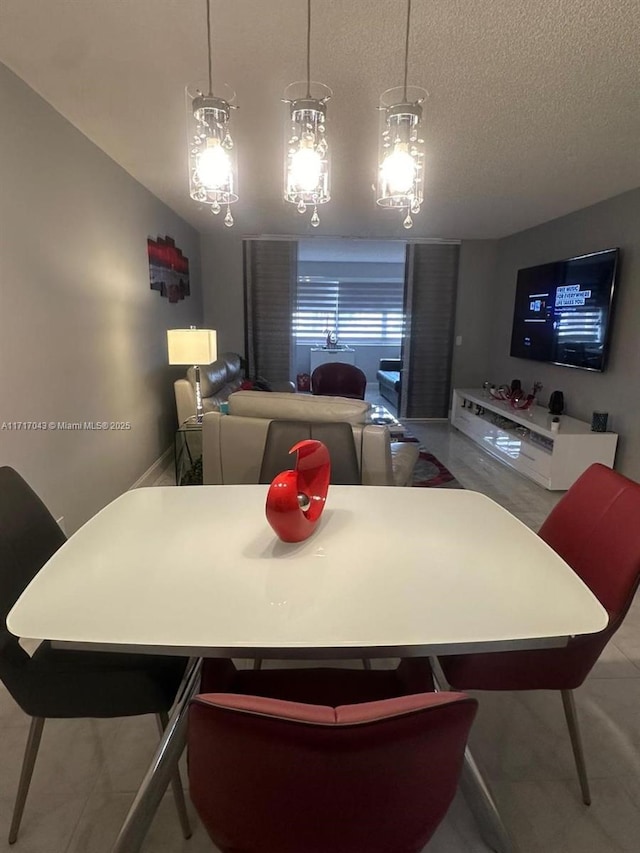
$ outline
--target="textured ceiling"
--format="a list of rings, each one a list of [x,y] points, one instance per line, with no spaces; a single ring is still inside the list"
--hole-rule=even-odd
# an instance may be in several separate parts
[[[409,81],[430,91],[425,113],[427,153],[426,203],[411,234],[417,237],[498,237],[542,222],[640,185],[640,0],[414,0]],[[239,162],[240,202],[234,206],[236,228],[243,232],[404,237],[399,215],[376,208],[371,187],[375,175],[377,108],[379,92],[402,82],[405,0],[313,0],[312,76],[334,89],[329,115],[333,159],[332,202],[321,211],[322,223],[318,231],[281,200],[283,124],[282,92],[289,82],[303,78],[306,2],[297,0],[213,0],[214,79],[234,86],[240,108],[232,117]],[[187,196],[184,85],[206,76],[205,0],[0,0],[0,60],[146,187],[203,232],[224,229],[220,216],[215,219]]]

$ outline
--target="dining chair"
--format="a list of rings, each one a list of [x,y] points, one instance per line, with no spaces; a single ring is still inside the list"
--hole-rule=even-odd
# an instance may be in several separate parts
[[[331,462],[331,485],[361,485],[361,478],[355,446],[353,431],[351,425],[345,422],[315,422],[275,420],[269,424],[262,461],[259,482],[269,484],[280,472],[294,468],[296,458],[290,454],[291,447],[301,440],[314,439],[322,442],[328,449]]]
[[[311,376],[311,389],[313,395],[346,397],[364,400],[366,388],[366,377],[363,371],[354,365],[341,362],[329,362],[318,365],[314,370]]]
[[[236,671],[231,661],[206,661],[203,685],[207,692],[194,698],[189,709],[188,767],[191,798],[209,835],[222,853],[328,853],[387,853],[391,850],[412,853],[421,852],[446,814],[456,792],[468,734],[477,709],[476,701],[460,693],[434,693],[427,660],[405,660],[397,671],[301,670]]]
[[[607,610],[609,617],[608,628],[594,634],[572,638],[565,647],[483,654],[470,654],[441,657],[440,663],[447,681],[454,689],[503,690],[513,691],[546,689],[560,691],[570,736],[584,803],[589,805],[591,801],[583,749],[573,693],[584,681],[608,642],[620,626],[631,604],[640,579],[640,485],[601,464],[593,464],[586,470],[561,499],[542,525],[539,534],[575,571]]]
[[[25,588],[52,555],[64,544],[66,537],[45,505],[25,481],[12,467],[0,467],[0,679],[22,710],[31,717],[31,721],[9,835],[9,843],[14,843],[17,838],[46,718],[107,718],[155,714],[160,732],[166,727],[169,711],[182,681],[186,664],[185,658],[57,649],[47,641],[42,642],[31,657],[23,648],[18,639],[6,629],[6,616]],[[188,838],[191,834],[179,772],[177,768],[171,784],[184,836]]]

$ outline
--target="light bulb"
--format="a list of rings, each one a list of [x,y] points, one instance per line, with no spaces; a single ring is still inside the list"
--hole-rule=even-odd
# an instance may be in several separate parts
[[[414,159],[406,150],[402,150],[399,146],[395,148],[394,152],[384,159],[381,167],[383,179],[393,194],[406,194],[411,190],[416,176],[416,164]]]
[[[299,148],[291,158],[291,181],[298,191],[310,193],[316,188],[319,182],[322,162],[321,157],[313,148],[303,147],[305,148]]]
[[[201,184],[208,189],[218,189],[224,187],[228,184],[231,172],[231,162],[229,156],[216,140],[209,140],[209,145],[198,155],[196,170]]]

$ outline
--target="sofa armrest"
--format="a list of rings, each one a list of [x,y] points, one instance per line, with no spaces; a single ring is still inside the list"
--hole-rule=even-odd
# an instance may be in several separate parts
[[[411,486],[413,479],[413,472],[419,456],[419,444],[411,442],[391,442],[391,453],[394,485],[399,486]]]
[[[195,393],[193,387],[187,378],[182,378],[174,382],[178,424],[182,424],[196,413]]]
[[[394,486],[393,468],[389,432],[386,426],[368,425],[362,429],[361,463],[362,484],[370,486]]]

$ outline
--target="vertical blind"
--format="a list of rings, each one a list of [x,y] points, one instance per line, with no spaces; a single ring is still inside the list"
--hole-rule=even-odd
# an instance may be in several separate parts
[[[443,243],[408,244],[405,277],[406,334],[403,350],[403,368],[400,415],[407,418],[447,418],[449,409],[459,250],[459,245]]]
[[[282,240],[244,240],[245,331],[245,347],[248,375],[253,378],[259,376],[273,382],[288,381],[292,373],[291,320],[294,302],[297,260],[297,242]]]
[[[298,343],[316,343],[323,340],[328,330],[335,330],[341,342],[345,344],[401,344],[404,321],[403,301],[404,281],[395,278],[363,279],[355,277],[327,278],[320,276],[299,276],[292,325],[293,336]]]

